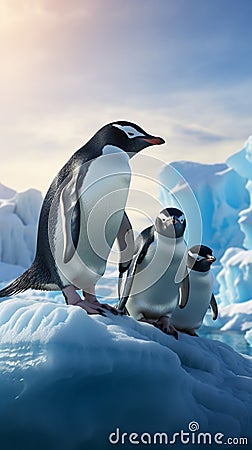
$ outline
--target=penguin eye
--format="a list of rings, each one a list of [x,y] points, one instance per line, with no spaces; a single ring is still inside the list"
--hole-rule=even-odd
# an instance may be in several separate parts
[[[166,222],[167,218],[164,214],[160,214],[159,217],[162,222],[162,223]]]
[[[182,225],[185,221],[185,217],[184,214],[179,217],[178,218],[179,221]]]

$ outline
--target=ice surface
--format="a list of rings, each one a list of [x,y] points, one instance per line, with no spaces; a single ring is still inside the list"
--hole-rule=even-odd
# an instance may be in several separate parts
[[[173,433],[183,430],[193,436],[188,427],[190,422],[198,422],[201,432],[224,433],[223,442],[230,436],[251,438],[252,360],[237,353],[225,344],[201,338],[194,338],[180,334],[178,341],[147,324],[137,322],[129,317],[115,317],[108,313],[108,317],[88,316],[81,308],[47,302],[42,303],[23,298],[5,301],[0,304],[0,378],[0,425],[1,447],[5,450],[45,450],[108,449],[112,447],[107,437],[119,427],[121,433],[149,433],[166,432],[171,440]],[[132,448],[127,439],[122,448]],[[182,448],[179,442],[174,448]],[[210,448],[220,448],[213,444]],[[196,445],[186,446],[191,449]]]
[[[0,185],[0,261],[4,263],[25,267],[29,266],[33,259],[35,250],[37,226],[39,213],[42,201],[42,196],[40,192],[34,189],[19,193]],[[0,279],[2,280],[7,277],[0,274]]]

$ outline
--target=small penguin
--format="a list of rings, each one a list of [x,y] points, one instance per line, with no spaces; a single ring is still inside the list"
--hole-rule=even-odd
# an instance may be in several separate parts
[[[83,308],[90,314],[104,314],[102,306],[117,314],[117,309],[99,303],[95,295],[95,286],[100,277],[104,274],[108,257],[114,242],[117,237],[121,253],[125,251],[126,243],[125,234],[132,231],[130,222],[124,210],[127,199],[131,176],[129,160],[132,156],[148,146],[164,144],[164,139],[146,133],[143,129],[133,123],[125,121],[118,121],[107,124],[103,127],[81,148],[73,154],[54,179],[44,199],[40,215],[37,238],[37,245],[35,258],[30,268],[8,286],[0,291],[0,297],[10,296],[28,289],[49,290],[61,290],[68,304],[77,305]],[[130,254],[126,259],[122,257],[121,270],[126,270],[131,259]],[[83,291],[84,301],[77,292],[78,288]],[[131,245],[134,249],[134,241],[131,233]]]
[[[213,292],[212,294],[213,282],[213,276],[210,269],[212,264],[216,259],[213,255],[211,249],[204,245],[195,245],[188,250],[188,264],[189,290],[188,301],[184,309],[182,310],[176,307],[171,316],[171,322],[176,329],[193,336],[197,336],[196,330],[201,326],[205,315],[210,305],[212,309],[212,314],[213,320],[216,320],[218,315],[218,308]]]
[[[137,240],[135,253],[127,273],[127,278],[124,284],[123,292],[117,308],[121,311],[125,311],[125,307],[127,312],[137,320],[147,322],[156,326],[168,334],[173,334],[177,339],[177,333],[174,327],[170,325],[169,318],[179,301],[179,292],[181,284],[187,283],[188,278],[186,275],[187,251],[187,246],[183,237],[186,226],[186,220],[183,212],[176,208],[171,207],[162,210],[155,221],[155,225],[149,227],[142,231]],[[184,284],[184,294],[181,298],[180,307],[184,307],[187,301],[186,294],[187,288]]]

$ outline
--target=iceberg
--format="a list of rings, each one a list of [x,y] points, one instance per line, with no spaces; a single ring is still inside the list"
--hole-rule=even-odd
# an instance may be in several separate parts
[[[192,203],[191,196],[188,200],[188,191],[192,190],[198,204],[202,220],[202,236],[195,237],[194,241],[191,245],[202,243],[211,247],[215,256],[219,260],[228,247],[242,247],[244,236],[238,223],[239,213],[249,206],[249,194],[245,187],[246,185],[246,180],[234,170],[225,164],[203,164],[194,162],[182,161],[174,162],[164,167],[160,174],[160,199],[164,207],[171,205],[175,206],[179,203],[189,219],[189,227],[194,228],[196,220],[195,212],[191,217],[192,207],[195,208]],[[170,166],[178,172],[179,176],[171,180],[170,173],[171,173]]]
[[[243,246],[248,249],[252,249],[252,137],[251,135],[245,143],[243,149],[231,156],[227,160],[227,164],[241,176],[243,177],[246,182],[246,189],[249,195],[250,201],[248,207],[240,212],[240,216],[239,223],[241,229],[244,234]]]
[[[35,251],[37,226],[39,214],[42,202],[42,194],[33,188],[21,193],[18,193],[0,184],[0,262],[18,266],[25,268],[29,266],[33,259]],[[1,281],[7,277],[0,274]]]
[[[134,442],[153,449],[155,441],[164,449],[170,442],[176,448],[181,449],[181,444],[187,443],[187,448],[195,450],[195,443],[205,442],[204,448],[219,448],[220,444],[252,439],[251,423],[252,419],[252,359],[237,353],[225,344],[202,338],[195,338],[179,333],[178,341],[150,325],[138,322],[128,316],[116,317],[107,312],[107,317],[89,316],[81,308],[47,301],[37,302],[29,298],[16,298],[2,302],[0,310],[0,366],[0,433],[1,447],[5,450],[44,450],[109,449],[119,447],[131,449]]]

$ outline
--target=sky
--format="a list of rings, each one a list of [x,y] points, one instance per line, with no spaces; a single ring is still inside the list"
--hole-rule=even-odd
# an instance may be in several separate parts
[[[250,0],[86,0],[0,0],[0,45],[1,59],[0,82],[0,116],[1,154],[0,182],[20,191],[33,187],[45,193],[52,179],[73,152],[79,148],[104,124],[114,120],[128,120],[137,123],[149,132],[163,137],[167,141],[164,146],[145,150],[146,154],[152,154],[164,161],[187,160],[208,163],[222,162],[231,154],[240,149],[251,133],[252,101],[252,4]]]

